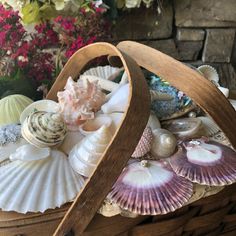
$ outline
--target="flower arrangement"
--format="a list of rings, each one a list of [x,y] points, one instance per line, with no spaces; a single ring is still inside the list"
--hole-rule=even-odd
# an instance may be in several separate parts
[[[47,90],[53,80],[57,76],[66,60],[77,50],[82,47],[98,40],[105,40],[108,36],[109,27],[102,15],[102,11],[94,5],[90,5],[90,11],[87,11],[87,7],[81,7],[76,16],[66,16],[60,15],[53,19],[49,20],[45,20],[33,26],[33,30],[29,31],[25,30],[23,23],[18,11],[15,11],[11,8],[0,5],[0,37],[0,55],[1,59],[0,66],[0,97],[5,96],[7,90],[7,95],[10,93],[22,93],[35,99],[36,94],[36,90],[40,85],[40,89]],[[22,84],[22,86],[16,86],[16,83]],[[23,86],[24,89],[19,88]]]

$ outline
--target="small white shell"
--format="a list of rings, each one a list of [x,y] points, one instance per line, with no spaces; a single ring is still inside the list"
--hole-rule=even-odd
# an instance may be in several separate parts
[[[46,100],[40,100],[33,103],[26,107],[21,114],[20,119],[21,124],[23,124],[23,123],[27,116],[28,116],[32,113],[36,111],[54,112],[56,112],[55,113],[59,111],[59,107],[58,103],[55,102],[51,100]]]
[[[229,100],[231,104],[234,108],[236,111],[236,100],[230,99]]]
[[[96,166],[103,154],[103,153],[107,147],[112,137],[108,127],[104,126],[103,125],[100,129],[89,135],[84,138],[81,142],[74,146],[72,150],[69,155],[69,161],[72,168],[78,173],[86,177],[89,177],[92,173],[96,167]]]
[[[215,68],[209,65],[201,65],[203,66],[199,66],[197,69],[203,76],[214,84],[218,86],[219,84],[219,76]]]
[[[173,154],[176,148],[177,142],[176,138],[175,137],[172,133],[167,130],[159,128],[160,129],[155,129],[153,132],[153,140],[152,144],[151,153],[155,156],[153,157],[162,158],[168,157]]]
[[[124,117],[124,113],[119,113],[113,112],[115,113],[111,113],[107,115],[112,119],[112,123],[110,129],[111,129],[111,133],[114,134],[119,127]]]
[[[67,202],[72,201],[76,196],[84,184],[84,179],[79,175],[73,172],[72,168],[70,166],[66,155],[61,152],[52,149],[50,157],[42,160],[27,162],[17,160],[0,167],[0,208],[4,211],[15,211],[20,213],[35,212],[43,212],[48,209],[54,209],[61,206]]]
[[[79,127],[79,131],[84,135],[87,135],[92,133],[96,131],[102,127],[103,125],[109,127],[110,127],[112,123],[112,119],[107,115],[103,114],[105,115],[100,114],[100,115],[94,118],[95,119],[88,120],[83,124]]]
[[[226,98],[230,97],[229,96],[229,90],[230,89],[226,88],[219,86],[218,89],[223,93]]]
[[[50,148],[38,148],[30,144],[25,144],[16,149],[16,151],[9,156],[9,159],[12,161],[17,160],[28,161],[32,161],[41,160],[49,157],[51,152]]]

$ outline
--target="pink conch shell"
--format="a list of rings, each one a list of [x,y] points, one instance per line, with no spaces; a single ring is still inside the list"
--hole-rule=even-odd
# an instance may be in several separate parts
[[[142,157],[143,156],[148,153],[151,149],[153,134],[152,136],[152,131],[150,127],[146,127],[140,140],[134,152],[131,157],[136,158]]]
[[[78,130],[80,124],[84,123],[88,119],[94,119],[94,112],[100,109],[101,105],[105,102],[105,94],[102,92],[100,87],[97,82],[82,81],[74,82],[72,78],[69,77],[64,91],[58,92],[57,97],[58,95],[58,100],[60,107],[60,112],[70,131],[71,130]]]
[[[175,210],[183,206],[191,198],[193,191],[193,186],[191,182],[181,177],[176,175],[169,165],[168,163],[159,161],[149,161],[143,160],[140,162],[136,161],[127,165],[112,188],[112,189],[108,196],[114,203],[121,207],[121,208],[140,215],[151,215],[166,214]]]
[[[174,171],[179,175],[191,181],[199,184],[215,186],[219,186],[231,184],[236,182],[236,152],[227,146],[221,144],[214,141],[209,141],[204,138],[196,139],[184,141],[180,144],[178,148],[178,152],[173,155],[170,159],[170,163]]]

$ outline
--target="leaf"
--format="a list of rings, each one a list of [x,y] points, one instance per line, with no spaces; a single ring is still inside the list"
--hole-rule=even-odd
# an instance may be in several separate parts
[[[63,10],[65,6],[64,0],[53,0],[54,6],[55,4],[55,9],[58,11]]]
[[[50,3],[46,3],[41,7],[40,8],[40,14],[41,18],[50,20],[50,19],[55,17],[56,15],[57,17],[57,12],[54,6],[49,4]]]
[[[30,3],[29,3],[25,5],[22,9],[22,13],[23,15],[22,19],[25,24],[29,24],[38,22],[40,21],[39,10],[39,6],[37,2],[35,1]]]

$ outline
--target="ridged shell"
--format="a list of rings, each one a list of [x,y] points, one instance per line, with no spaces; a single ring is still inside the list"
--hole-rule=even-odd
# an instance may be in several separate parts
[[[113,75],[115,75],[121,71],[121,69],[116,67],[113,67],[109,65],[105,66],[100,66],[92,68],[84,72],[83,75],[90,75],[98,77],[109,80],[112,80],[116,78],[113,78]]]
[[[22,126],[22,135],[28,142],[37,147],[42,148],[47,147],[54,146],[61,143],[65,137],[67,132],[67,129],[65,124],[59,114],[55,113],[43,112],[35,112],[26,118]]]
[[[216,134],[220,131],[220,129],[217,125],[212,119],[212,118],[204,116],[200,116],[202,117],[197,117],[197,119],[199,119],[202,121],[202,125],[204,130],[205,135],[208,136],[212,136]]]
[[[199,66],[197,69],[204,77],[216,85],[218,85],[219,81],[219,76],[215,68],[209,65],[201,65],[203,66]]]
[[[138,144],[136,148],[131,157],[135,158],[139,158],[144,156],[146,154],[151,150],[152,142],[153,137],[151,128],[150,127],[146,127]]]
[[[183,178],[176,175],[171,169],[167,163],[156,161],[149,161],[145,163],[145,160],[140,162],[135,162],[126,166],[116,182],[108,196],[113,202],[117,204],[123,209],[142,215],[152,215],[165,214],[174,211],[184,205],[190,198],[193,192],[193,187],[191,182]]]
[[[23,112],[21,113],[20,120],[21,124],[23,124],[23,123],[27,116],[28,116],[32,113],[38,111],[53,112],[55,113],[59,111],[59,105],[55,101],[49,100],[43,99],[45,100],[41,100],[34,102],[25,108]]]
[[[73,200],[84,184],[84,179],[80,176],[74,173],[68,162],[67,157],[61,152],[54,150],[52,150],[50,158],[42,160],[29,162],[18,161],[14,161],[9,164],[0,167],[0,208],[5,211],[15,211],[20,213],[35,212],[43,212],[48,209],[53,209],[61,206],[65,203]]]
[[[93,133],[85,137],[81,142],[74,146],[72,150],[69,155],[69,161],[71,165],[71,166],[77,173],[82,175],[86,177],[89,177],[92,173],[96,167],[97,164],[102,156],[110,141],[112,137],[108,127],[104,126],[103,125],[100,129]]]
[[[10,155],[9,158],[12,161],[16,160],[29,161],[33,161],[45,159],[49,157],[51,152],[50,148],[38,148],[30,144],[26,144],[17,148],[15,152]]]
[[[219,186],[231,184],[236,182],[236,152],[230,148],[219,143],[212,141],[205,140],[204,138],[184,141],[179,145],[177,153],[173,155],[170,159],[170,163],[174,171],[180,176],[184,177],[189,180],[196,183],[204,185]]]
[[[15,95],[11,95],[4,98],[0,100],[0,126],[10,124],[20,123],[20,116],[24,109],[33,102],[30,98],[27,97],[22,95],[17,94]]]

